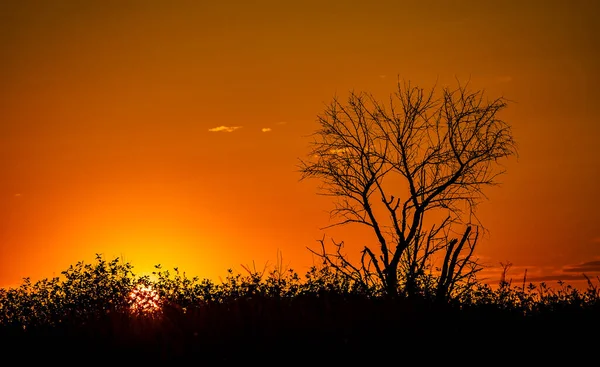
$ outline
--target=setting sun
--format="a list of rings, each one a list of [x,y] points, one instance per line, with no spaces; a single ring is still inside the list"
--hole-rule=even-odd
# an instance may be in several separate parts
[[[159,295],[153,287],[145,285],[139,284],[129,295],[130,308],[132,312],[144,314],[151,314],[160,311],[161,307],[161,301]]]

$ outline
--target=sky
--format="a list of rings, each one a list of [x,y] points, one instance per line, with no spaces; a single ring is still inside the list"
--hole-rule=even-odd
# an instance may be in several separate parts
[[[351,91],[364,91],[385,98],[395,91],[399,79],[427,88],[468,80],[470,87],[511,101],[500,117],[511,125],[519,155],[506,161],[506,174],[500,177],[501,185],[485,190],[488,199],[479,206],[478,215],[489,232],[478,242],[477,253],[490,280],[499,279],[500,264],[512,264],[507,277],[518,283],[526,275],[531,282],[562,280],[577,287],[585,273],[593,280],[600,274],[600,196],[597,191],[600,177],[600,121],[596,112],[600,95],[600,5],[594,1],[321,1],[112,1],[19,1],[0,1],[0,287],[18,286],[24,276],[35,280],[54,276],[79,261],[91,262],[97,254],[130,262],[138,274],[150,274],[159,263],[164,268],[177,267],[188,275],[218,280],[229,268],[243,272],[243,266],[266,267],[279,263],[302,273],[318,261],[310,252],[323,237],[344,240],[350,252],[377,240],[359,227],[327,228],[332,199],[317,195],[318,182],[300,180],[297,164],[309,151],[310,134],[318,128],[317,118],[334,96],[343,98]]]

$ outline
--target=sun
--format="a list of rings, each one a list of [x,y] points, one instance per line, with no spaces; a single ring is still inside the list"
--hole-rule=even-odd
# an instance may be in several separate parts
[[[153,314],[159,312],[161,309],[161,301],[160,297],[158,293],[152,286],[140,284],[136,286],[136,287],[129,295],[129,301],[130,307],[132,312],[144,314]]]

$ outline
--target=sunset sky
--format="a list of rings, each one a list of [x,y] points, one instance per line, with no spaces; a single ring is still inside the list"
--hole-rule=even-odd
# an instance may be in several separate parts
[[[346,241],[350,252],[377,240],[354,227],[327,230],[331,200],[316,194],[318,182],[300,181],[296,163],[308,153],[309,136],[317,127],[317,117],[335,95],[345,98],[350,90],[369,92],[385,98],[395,90],[398,77],[426,88],[470,80],[471,89],[484,89],[489,98],[504,97],[512,101],[500,116],[512,126],[520,156],[505,162],[507,170],[499,186],[486,191],[489,197],[477,212],[489,232],[478,244],[477,253],[491,277],[498,277],[500,262],[513,264],[508,276],[519,282],[527,268],[528,281],[561,280],[575,284],[583,272],[594,278],[600,274],[600,143],[600,87],[600,7],[596,1],[201,1],[100,1],[0,1],[0,287],[17,286],[23,277],[37,279],[54,276],[78,261],[92,261],[98,252],[107,258],[122,257],[133,264],[137,273],[149,273],[157,263],[168,269],[177,266],[189,275],[216,279],[253,262],[260,268],[279,259],[302,274],[315,261],[309,251],[324,236]]]

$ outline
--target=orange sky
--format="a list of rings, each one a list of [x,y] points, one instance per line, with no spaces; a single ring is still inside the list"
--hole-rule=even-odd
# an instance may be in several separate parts
[[[21,1],[0,2],[0,287],[18,285],[23,277],[53,277],[78,260],[92,261],[96,252],[111,258],[122,256],[140,273],[152,271],[153,265],[176,266],[190,274],[214,279],[253,261],[260,267],[282,255],[284,263],[303,273],[313,261],[307,248],[325,235],[344,240],[352,250],[375,240],[353,227],[322,231],[329,221],[330,200],[316,195],[317,182],[299,182],[296,161],[308,152],[308,135],[317,128],[316,118],[335,94],[345,97],[352,88],[384,96],[394,91],[398,76],[424,87],[470,79],[471,88],[483,88],[490,97],[503,96],[514,101],[500,116],[512,125],[520,156],[508,162],[502,186],[487,191],[490,200],[481,206],[478,214],[491,233],[479,243],[478,254],[485,264],[498,268],[501,261],[514,263],[508,276],[519,279],[526,268],[530,281],[581,278],[579,266],[586,265],[586,275],[600,275],[600,197],[597,190],[600,173],[600,122],[598,117],[600,44],[599,7],[595,1],[231,1]],[[231,132],[209,130],[220,126],[240,127]]]

